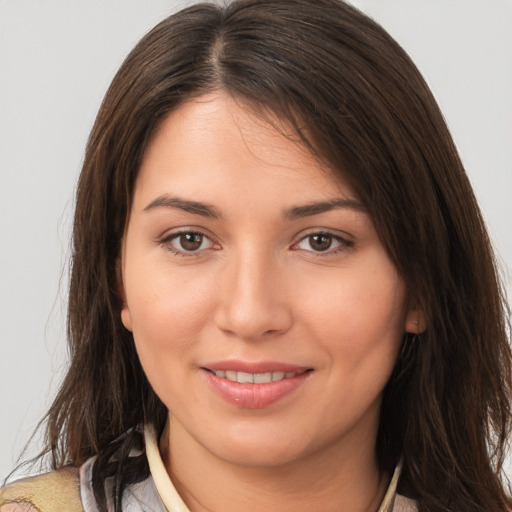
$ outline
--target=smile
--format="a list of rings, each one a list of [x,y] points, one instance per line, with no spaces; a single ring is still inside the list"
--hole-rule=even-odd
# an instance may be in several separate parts
[[[250,373],[241,371],[219,370],[209,370],[216,376],[234,382],[246,384],[262,384],[279,381],[292,378],[305,372],[306,371],[298,372],[287,372],[277,371],[262,373]]]
[[[262,409],[291,395],[306,382],[314,369],[283,364],[267,363],[254,364],[239,362],[220,362],[210,365],[201,367],[207,383],[216,394],[229,403],[239,408],[254,409]],[[246,371],[241,371],[241,367]]]

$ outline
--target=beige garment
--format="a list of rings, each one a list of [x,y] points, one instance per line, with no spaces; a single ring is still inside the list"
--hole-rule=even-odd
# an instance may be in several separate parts
[[[0,489],[0,512],[83,512],[82,506],[79,494],[79,483],[78,468],[67,467],[62,469],[34,477],[26,478],[13,483]]]

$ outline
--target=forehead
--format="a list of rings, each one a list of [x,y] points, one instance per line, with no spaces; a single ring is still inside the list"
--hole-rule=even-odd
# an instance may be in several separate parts
[[[222,92],[216,92],[184,103],[166,117],[149,143],[143,158],[135,190],[135,201],[148,200],[157,193],[188,194],[198,195],[205,200],[215,199],[226,204],[234,202],[233,191],[243,194],[244,198],[260,196],[284,202],[329,200],[340,195],[354,198],[354,193],[340,175],[318,161],[285,123],[275,119],[268,121],[257,115],[242,103]]]

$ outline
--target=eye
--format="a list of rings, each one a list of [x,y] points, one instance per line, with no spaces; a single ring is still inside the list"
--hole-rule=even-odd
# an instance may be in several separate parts
[[[315,232],[317,233],[312,233],[302,238],[296,246],[297,249],[313,252],[326,253],[334,253],[341,249],[353,246],[353,243],[339,236],[326,232]]]
[[[184,232],[176,233],[166,238],[163,242],[174,252],[178,254],[189,253],[193,253],[213,247],[213,243],[210,239],[200,232],[188,231]]]

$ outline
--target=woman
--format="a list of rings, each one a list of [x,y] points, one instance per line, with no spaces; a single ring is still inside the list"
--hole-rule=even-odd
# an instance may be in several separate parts
[[[50,506],[70,510],[396,510],[505,511],[512,505],[499,477],[510,423],[510,362],[506,311],[486,231],[468,181],[442,117],[429,90],[408,57],[380,27],[354,9],[336,0],[243,0],[220,6],[194,5],[160,23],[130,54],[108,90],[91,135],[77,192],[69,315],[70,369],[49,412],[46,450],[56,471],[3,489],[3,512],[24,501],[43,511]]]

